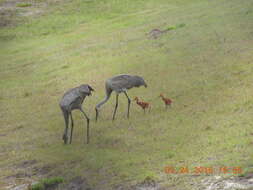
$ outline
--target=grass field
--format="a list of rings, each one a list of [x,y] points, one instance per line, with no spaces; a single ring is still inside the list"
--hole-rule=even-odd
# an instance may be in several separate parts
[[[201,166],[217,167],[224,166],[232,167],[241,166],[244,174],[253,171],[253,95],[253,0],[247,0],[125,0],[71,0],[71,1],[48,3],[48,7],[44,14],[35,18],[26,18],[16,26],[0,28],[0,169],[0,188],[7,188],[10,183],[10,176],[22,176],[15,179],[15,183],[22,184],[48,176],[60,176],[68,181],[77,175],[86,178],[91,187],[99,189],[113,189],[119,185],[128,186],[138,183],[149,177],[172,189],[197,189],[196,184],[206,176],[202,175],[197,176],[177,174],[167,174],[163,171],[165,166],[181,167],[186,166],[192,169]],[[132,102],[130,120],[126,119],[127,100],[122,94],[115,122],[111,121],[115,100],[114,94],[102,109],[100,120],[96,124],[94,106],[104,97],[104,80],[119,73],[137,74],[145,78],[149,88],[139,88],[130,90],[129,95],[132,99],[136,96],[152,103],[152,111],[146,115]],[[63,145],[62,137],[64,122],[58,103],[65,90],[88,82],[95,90],[94,95],[86,99],[83,106],[91,120],[91,141],[89,145],[85,144],[86,123],[80,112],[75,111],[73,115],[75,120],[74,139],[71,145]],[[157,28],[161,30],[180,25],[184,26],[164,33],[155,40],[148,35],[151,30]],[[172,108],[166,111],[162,102],[158,97],[161,92],[173,100]],[[26,166],[25,162],[33,161],[33,165]],[[225,177],[233,175],[226,173]]]

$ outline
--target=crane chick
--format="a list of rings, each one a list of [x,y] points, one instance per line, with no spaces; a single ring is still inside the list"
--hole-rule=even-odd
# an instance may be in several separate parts
[[[165,104],[166,110],[168,106],[171,106],[172,102],[172,100],[168,98],[164,97],[165,96],[161,93],[159,97],[161,97],[163,101]]]
[[[136,97],[133,99],[137,102],[135,103],[140,106],[144,111],[145,114],[145,110],[148,108],[151,109],[150,103],[146,102],[139,101],[139,99],[140,98]]]

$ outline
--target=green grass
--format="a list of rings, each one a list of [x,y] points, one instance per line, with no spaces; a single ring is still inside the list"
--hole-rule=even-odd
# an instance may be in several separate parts
[[[171,26],[167,27],[167,29],[168,31],[173,30],[187,26],[185,25],[187,24],[182,23],[180,24],[179,24],[175,26]]]
[[[15,5],[18,7],[29,7],[33,5],[30,3],[22,2],[24,3],[19,3]]]
[[[44,190],[52,187],[59,184],[64,182],[63,178],[59,177],[55,177],[51,178],[47,178],[43,179],[38,183],[31,186],[31,190]]]
[[[49,186],[61,183],[64,181],[63,178],[59,177],[55,177],[53,178],[47,178],[42,180],[41,183],[42,183],[46,186]]]
[[[25,160],[37,160],[36,167],[50,166],[47,175],[56,176],[60,173],[67,181],[76,176],[86,177],[90,185],[102,189],[111,189],[119,184],[126,185],[135,184],[149,177],[175,189],[195,189],[188,184],[193,180],[200,180],[204,175],[194,179],[189,175],[164,174],[164,166],[185,167],[192,168],[202,166],[241,166],[244,172],[250,170],[253,156],[252,145],[253,140],[252,119],[253,104],[252,33],[253,1],[225,0],[217,1],[201,0],[139,0],[135,1],[125,0],[119,1],[115,0],[87,1],[76,0],[52,5],[47,13],[36,19],[29,18],[17,27],[0,29],[0,78],[0,125],[0,149],[1,187],[7,186],[6,177],[16,174],[15,165]],[[137,96],[152,103],[152,111],[146,115],[132,102],[130,120],[126,119],[127,101],[123,95],[119,98],[120,102],[116,120],[111,121],[115,100],[114,94],[101,111],[101,117],[97,123],[94,122],[95,113],[94,107],[104,96],[104,80],[119,73],[129,73],[143,76],[149,87],[129,90],[129,97]],[[64,92],[70,88],[77,86],[82,83],[89,83],[95,90],[94,95],[86,99],[83,106],[91,120],[91,141],[89,145],[85,144],[85,122],[81,114],[77,110],[73,114],[75,125],[72,144],[64,146],[61,138],[64,127],[64,122],[58,103]],[[177,29],[163,34],[157,39],[149,39],[146,34],[155,28],[164,28],[175,25]],[[161,92],[173,100],[172,108],[167,111],[158,96]],[[20,172],[28,173],[27,168],[19,168]],[[34,180],[38,180],[38,175],[31,176]],[[25,180],[17,183],[25,183]]]
[[[32,185],[31,189],[34,190],[44,190],[45,188],[43,184],[39,183],[37,184]]]

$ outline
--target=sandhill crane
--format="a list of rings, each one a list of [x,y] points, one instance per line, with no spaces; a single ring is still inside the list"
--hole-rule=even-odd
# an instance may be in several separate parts
[[[82,104],[86,96],[90,96],[91,95],[91,91],[94,91],[92,87],[91,86],[87,84],[84,84],[77,87],[71,89],[66,92],[63,96],[59,104],[61,109],[62,110],[65,121],[65,128],[63,136],[64,143],[67,144],[68,140],[68,129],[69,117],[70,115],[71,122],[71,126],[70,143],[70,145],[72,141],[72,137],[73,129],[74,125],[71,111],[78,108],[84,115],[87,121],[87,145],[89,142],[89,119],[85,112],[84,112],[82,108]]]
[[[129,118],[129,113],[130,105],[131,101],[127,94],[127,90],[132,88],[134,87],[138,87],[143,86],[147,87],[147,85],[142,77],[134,75],[123,74],[112,77],[106,80],[105,85],[105,89],[106,95],[104,99],[101,102],[97,104],[95,109],[96,111],[96,120],[97,122],[99,108],[108,101],[112,92],[115,91],[116,95],[116,102],[113,114],[113,118],[112,119],[114,120],[118,105],[118,98],[119,94],[123,92],[127,98],[128,99],[128,103],[127,118]]]

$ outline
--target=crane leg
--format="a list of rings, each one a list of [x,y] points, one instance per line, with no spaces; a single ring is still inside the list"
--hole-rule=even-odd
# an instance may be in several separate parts
[[[146,112],[145,111],[146,109],[144,107],[143,111],[144,109],[144,115]]]
[[[131,101],[126,92],[124,90],[124,93],[126,96],[128,100],[128,105],[127,118],[129,118],[129,114]]]
[[[87,144],[89,144],[89,122],[90,120],[81,107],[80,110],[84,115],[87,121]]]
[[[99,115],[98,111],[98,110],[99,109],[95,108],[96,114],[96,122],[98,118],[98,113]]]
[[[70,139],[70,145],[72,142],[72,137],[74,125],[72,114],[70,111],[71,126],[71,130]]]
[[[62,110],[65,122],[65,128],[62,139],[64,140],[64,144],[67,144],[68,140],[68,130],[69,116],[69,112],[63,109]]]
[[[113,119],[112,120],[116,119],[115,118],[116,113],[118,106],[118,98],[119,94],[117,92],[116,94],[116,102],[113,115]]]

